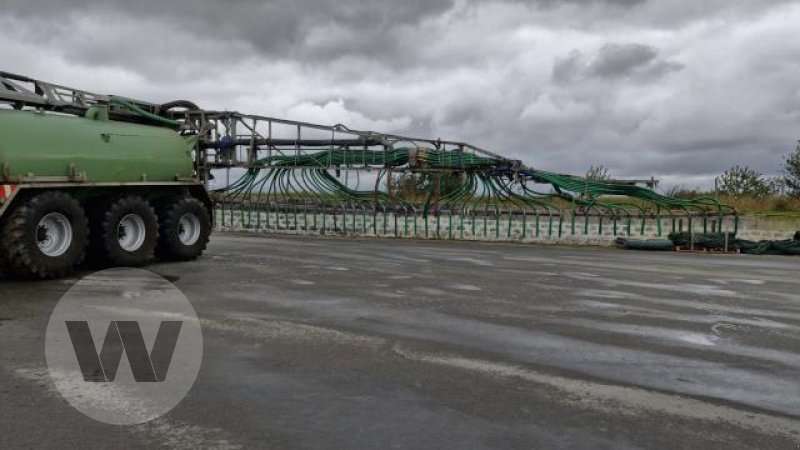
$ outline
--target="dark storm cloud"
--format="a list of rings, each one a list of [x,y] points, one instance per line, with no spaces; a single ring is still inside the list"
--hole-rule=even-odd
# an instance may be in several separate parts
[[[69,28],[70,17],[103,16],[112,25],[121,21],[158,23],[166,41],[175,30],[221,41],[237,41],[245,43],[264,55],[276,57],[301,58],[308,63],[351,55],[358,55],[389,60],[407,56],[415,51],[403,42],[410,37],[397,31],[430,18],[438,17],[455,7],[456,0],[228,0],[58,0],[5,0],[3,12],[23,19],[42,18]],[[514,4],[549,10],[565,10],[558,18],[567,23],[578,20],[600,25],[621,20],[636,22],[650,20],[645,0],[466,0],[460,3],[476,6],[496,4]],[[705,17],[725,10],[727,2],[709,1],[707,7],[688,6],[683,3],[661,0],[656,11],[655,18],[672,17],[676,20],[689,20],[698,16]],[[225,61],[227,56],[224,52],[213,56],[219,61]],[[128,39],[137,40],[137,35],[129,35]],[[412,46],[420,42],[415,39],[411,39]]]
[[[657,176],[713,179],[713,175],[734,164],[747,164],[764,173],[775,173],[782,154],[794,147],[800,115],[800,67],[796,63],[800,42],[795,38],[800,6],[790,1],[737,0],[520,0],[279,0],[275,1],[157,0],[3,0],[0,12],[0,70],[16,71],[65,84],[159,101],[187,98],[205,106],[392,131],[468,140],[543,168],[580,173],[591,164],[606,164],[617,176]]]
[[[356,0],[281,0],[265,1],[251,0],[219,1],[175,0],[171,1],[153,0],[131,0],[119,1],[97,0],[70,0],[54,2],[47,0],[9,0],[3,10],[20,18],[44,18],[54,21],[66,19],[65,15],[101,15],[110,18],[112,22],[121,20],[160,23],[166,40],[175,29],[220,40],[233,40],[248,43],[254,49],[267,55],[286,57],[301,56],[325,57],[350,53],[376,55],[382,51],[390,51],[394,45],[391,34],[398,27],[416,23],[424,18],[439,14],[452,7],[454,0],[374,0],[367,2]],[[308,53],[306,38],[316,32],[320,32],[319,41]],[[217,58],[226,59],[223,53]]]

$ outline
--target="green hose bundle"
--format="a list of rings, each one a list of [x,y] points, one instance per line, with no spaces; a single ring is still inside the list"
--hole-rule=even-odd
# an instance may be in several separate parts
[[[734,248],[737,241],[735,233],[699,233],[679,232],[677,233],[671,233],[668,238],[673,242],[675,246],[688,248],[694,244],[694,248],[699,249],[720,250],[725,248],[726,241],[729,249]]]
[[[770,240],[754,241],[739,239],[736,238],[734,233],[727,233],[727,246],[728,250],[739,250],[742,254],[765,255],[800,255],[800,231],[793,239],[783,240]],[[694,249],[720,250],[725,249],[726,235],[722,233],[712,233],[708,234],[700,233],[692,235],[687,232],[669,234],[669,238],[675,246],[686,248],[692,246],[692,239],[694,239]]]
[[[740,249],[741,253],[756,255],[800,255],[800,240],[792,239],[791,240],[763,241],[758,242],[754,241],[742,240],[737,241],[736,245]]]
[[[674,250],[674,245],[672,241],[668,239],[659,239],[641,240],[624,238],[620,237],[615,241],[615,245],[621,248],[633,250],[660,251],[669,251]]]
[[[619,218],[657,214],[703,215],[735,213],[734,209],[712,198],[680,199],[665,196],[642,187],[530,169],[514,169],[508,160],[455,150],[398,147],[381,150],[343,148],[324,150],[293,149],[291,154],[276,154],[260,159],[239,179],[219,191],[228,200],[244,200],[265,196],[269,198],[300,198],[321,201],[351,201],[371,203],[375,206],[389,204],[415,208],[421,206],[424,215],[443,208],[482,213],[498,212],[503,209],[535,210],[551,214],[560,213],[566,204],[587,214],[594,213]],[[442,192],[438,182],[429,183],[423,205],[413,205],[411,201],[400,198],[389,187],[390,173],[397,170],[430,173],[437,180],[444,174],[455,174],[456,186]],[[338,167],[362,167],[377,171],[374,188],[369,190],[355,189],[337,180]],[[552,186],[550,192],[539,192],[527,186],[529,181]]]

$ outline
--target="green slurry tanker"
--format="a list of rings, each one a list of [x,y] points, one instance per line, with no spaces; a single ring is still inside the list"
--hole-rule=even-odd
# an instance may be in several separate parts
[[[482,223],[485,237],[491,220],[498,239],[501,220],[522,219],[522,233],[544,231],[549,238],[582,229],[588,235],[591,219],[599,231],[643,235],[651,224],[659,235],[683,230],[683,224],[702,224],[704,232],[723,233],[723,222],[732,222],[734,236],[738,226],[738,211],[714,198],[681,199],[665,196],[638,185],[643,180],[595,180],[544,171],[464,142],[353,130],[341,125],[328,126],[229,111],[205,110],[186,100],[160,104],[94,93],[0,71],[0,267],[14,275],[37,278],[62,277],[84,260],[103,266],[140,266],[154,257],[164,260],[191,260],[204,253],[215,218],[220,227],[347,235],[359,230],[363,234],[418,237],[417,220],[435,216],[437,239],[440,221],[448,220],[448,239],[454,231]],[[425,180],[423,192],[405,198],[398,180]],[[420,232],[429,237],[427,224]]]
[[[194,154],[199,135],[181,130],[182,124],[159,115],[155,111],[165,105],[152,105],[65,88],[24,77],[0,72],[0,265],[7,272],[22,277],[45,278],[64,276],[85,260],[108,266],[140,266],[155,256],[165,260],[191,260],[201,255],[207,244],[212,227],[210,198],[197,174]],[[177,102],[166,107],[187,107],[186,102]]]

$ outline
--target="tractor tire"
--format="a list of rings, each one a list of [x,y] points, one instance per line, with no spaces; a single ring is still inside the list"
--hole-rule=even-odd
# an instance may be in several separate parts
[[[26,278],[37,278],[41,279],[62,277],[70,273],[84,259],[89,232],[88,220],[82,206],[68,193],[57,191],[46,191],[33,197],[16,207],[2,223],[2,242],[0,242],[0,259],[11,275]]]
[[[159,241],[156,251],[156,255],[160,260],[187,261],[196,259],[204,252],[208,244],[212,226],[209,212],[204,204],[198,199],[191,197],[178,197],[164,203],[159,213],[160,223]]]
[[[98,207],[91,222],[92,230],[89,248],[90,259],[93,265],[124,267],[136,267],[144,265],[152,259],[158,238],[158,220],[155,212],[149,202],[137,196],[128,195],[114,200]]]

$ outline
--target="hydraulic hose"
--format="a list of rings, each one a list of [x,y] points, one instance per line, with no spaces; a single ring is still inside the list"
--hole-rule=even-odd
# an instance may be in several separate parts
[[[111,98],[111,102],[120,106],[121,106],[138,115],[153,121],[175,128],[179,127],[182,124],[178,121],[173,120],[145,111],[134,104],[120,97],[112,96]]]

